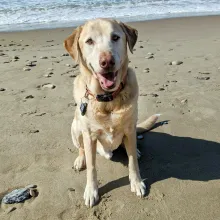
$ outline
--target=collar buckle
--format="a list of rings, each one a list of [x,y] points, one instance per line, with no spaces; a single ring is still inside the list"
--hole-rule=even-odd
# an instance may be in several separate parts
[[[96,96],[96,100],[100,102],[109,102],[113,100],[114,98],[112,93],[107,93],[105,94],[99,94]]]

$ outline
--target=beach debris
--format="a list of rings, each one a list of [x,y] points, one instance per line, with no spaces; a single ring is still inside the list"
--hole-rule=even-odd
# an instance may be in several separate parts
[[[15,208],[17,207],[10,207],[8,208],[4,211],[8,214],[17,209]]]
[[[203,80],[209,80],[211,78],[209,77],[196,77],[196,79]]]
[[[170,82],[172,82],[176,83],[177,81],[178,80],[173,80]]]
[[[7,89],[4,88],[0,88],[0,91],[5,91]]]
[[[170,65],[180,65],[184,63],[181,61],[173,61],[168,64]]]
[[[145,73],[149,73],[150,69],[148,68],[146,68],[142,71]]]
[[[55,69],[51,68],[46,69],[49,71],[53,71]]]
[[[73,188],[68,188],[69,191],[74,192],[75,192],[75,189]]]
[[[21,59],[17,56],[12,57],[16,60],[17,60]]]
[[[39,130],[35,129],[37,130],[30,130],[29,133],[39,133]]]
[[[26,66],[31,67],[32,67],[36,66],[36,62],[38,61],[30,61],[26,63]]]
[[[27,188],[22,188],[20,189],[16,189],[9,193],[4,196],[2,200],[3,203],[8,204],[19,203],[23,202],[31,197],[29,191],[29,189]]]
[[[46,74],[43,76],[48,78],[52,76],[53,74],[53,72],[50,72]]]
[[[33,99],[35,97],[33,95],[29,95],[24,98],[26,99]]]
[[[161,87],[157,90],[162,91],[166,90],[162,87]]]
[[[52,89],[56,88],[56,86],[50,83],[45,83],[47,84],[44,84],[40,87],[45,88]]]
[[[181,100],[182,105],[183,104],[185,104],[189,101],[186,99],[185,99]]]
[[[42,116],[46,114],[45,112],[37,114],[34,116]]]
[[[40,59],[48,59],[48,57],[46,56],[41,56]]]
[[[159,95],[155,93],[154,93],[149,94],[153,97],[158,97]]]
[[[65,53],[61,55],[61,57],[68,56],[70,55],[67,53]]]
[[[148,52],[147,55],[149,55],[153,56],[155,54],[151,52]]]
[[[77,76],[74,74],[69,76],[71,78],[73,78]]]
[[[45,42],[54,42],[54,40],[48,40]]]
[[[155,57],[153,55],[149,55],[144,58],[148,59],[153,59]]]
[[[71,67],[71,65],[69,64],[64,64],[68,67]]]
[[[144,139],[144,136],[142,135],[138,135],[137,138],[139,140]]]
[[[28,185],[24,188],[30,188],[28,189],[33,188],[37,188],[37,185],[33,184],[30,184]]]
[[[24,66],[23,71],[30,71],[31,69],[32,68],[25,67]]]
[[[199,72],[199,74],[207,75],[211,74],[208,72]]]
[[[4,53],[0,53],[0,56],[5,56],[7,54]]]
[[[138,48],[144,48],[142,45]]]

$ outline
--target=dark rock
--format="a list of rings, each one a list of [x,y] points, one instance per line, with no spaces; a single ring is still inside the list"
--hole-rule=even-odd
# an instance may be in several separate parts
[[[26,188],[22,188],[20,189],[16,189],[4,196],[2,200],[3,203],[8,204],[19,203],[23,202],[31,197],[29,191],[30,190]]]
[[[24,98],[26,99],[33,99],[35,97],[33,95],[29,95]]]
[[[0,88],[0,91],[5,91],[7,89],[4,88]]]
[[[29,134],[30,133],[39,133],[39,130],[30,130]]]
[[[211,78],[209,77],[196,77],[197,79],[202,80],[209,80]]]

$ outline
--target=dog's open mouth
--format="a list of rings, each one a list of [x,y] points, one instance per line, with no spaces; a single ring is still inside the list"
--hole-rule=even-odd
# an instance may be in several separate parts
[[[102,74],[97,73],[97,76],[100,84],[103,89],[110,89],[114,88],[116,81],[116,79],[118,71],[114,72],[110,72]]]

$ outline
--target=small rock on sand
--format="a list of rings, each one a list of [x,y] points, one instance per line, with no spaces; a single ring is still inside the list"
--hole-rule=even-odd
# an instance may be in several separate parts
[[[48,59],[48,57],[46,56],[41,56],[40,59]]]
[[[30,71],[31,69],[27,67],[25,67],[24,66],[23,71]]]
[[[35,97],[33,95],[29,95],[24,98],[26,99],[33,99]]]
[[[53,74],[53,72],[50,72],[46,74],[43,76],[48,78],[52,76]]]
[[[173,61],[168,64],[170,65],[180,65],[184,63],[181,61]]]
[[[209,77],[196,77],[197,79],[202,80],[209,80],[211,78]]]
[[[19,203],[24,201],[30,198],[29,189],[25,188],[20,188],[22,189],[16,189],[4,196],[2,200],[3,203],[8,204]]]
[[[17,56],[12,57],[16,60],[21,59]]]
[[[67,53],[65,53],[61,55],[61,57],[65,56],[69,56],[69,54]]]
[[[32,67],[36,66],[35,62],[36,63],[35,61],[31,61],[27,63],[26,66]]]
[[[155,57],[153,55],[149,55],[149,56],[144,57],[147,59],[153,59]]]
[[[5,91],[7,89],[4,88],[0,88],[0,91]]]
[[[200,74],[205,75],[209,75],[211,73],[207,72],[199,72]]]
[[[72,65],[68,64],[64,64],[68,67],[70,67]]]
[[[29,133],[39,133],[39,130],[30,130]]]
[[[180,102],[183,104],[187,103],[189,101],[186,99],[184,99]]]
[[[28,185],[24,188],[30,188],[28,189],[33,188],[37,188],[37,185],[33,184],[30,184]]]
[[[43,88],[54,89],[56,86],[52,84],[48,83],[47,84],[43,84],[42,87]]]

